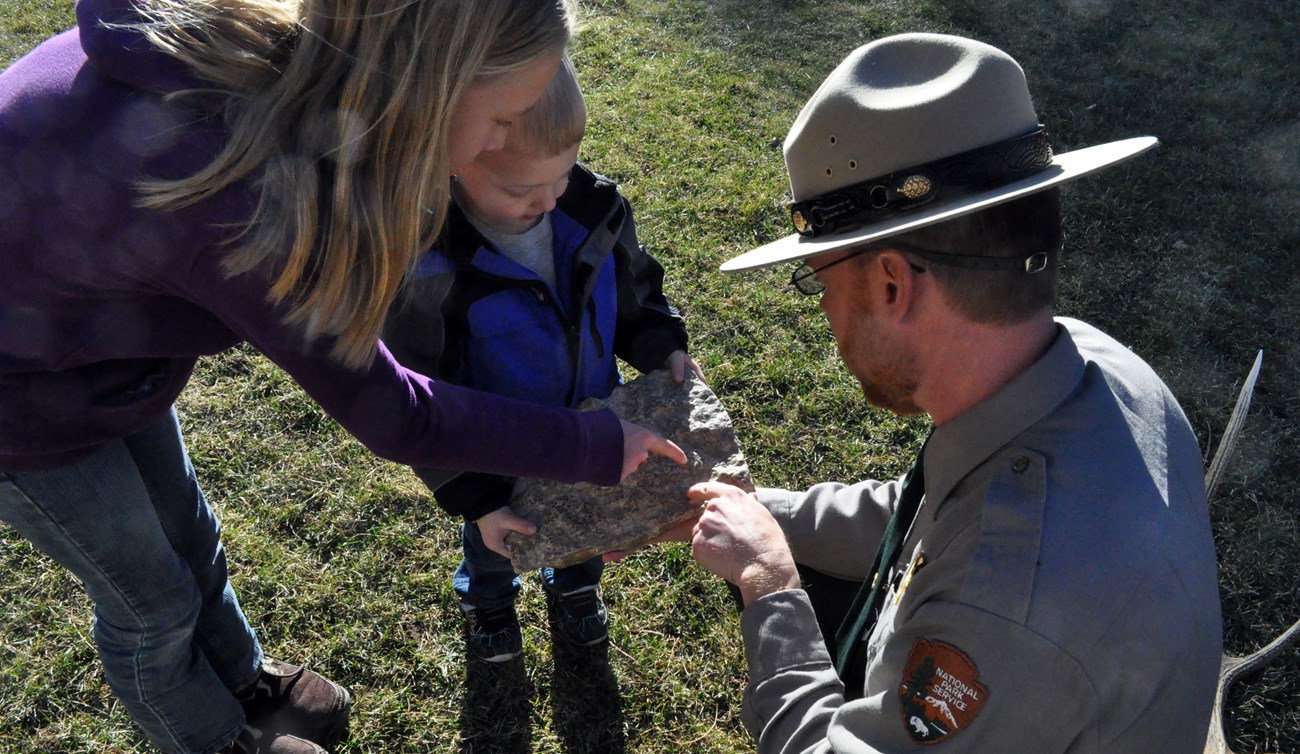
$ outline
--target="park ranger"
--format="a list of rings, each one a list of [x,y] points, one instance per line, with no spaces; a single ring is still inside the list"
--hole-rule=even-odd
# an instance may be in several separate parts
[[[692,530],[680,530],[699,562],[737,586],[744,600],[742,626],[750,675],[741,715],[763,751],[901,752],[932,745],[944,752],[1127,752],[1185,754],[1203,747],[1222,644],[1214,553],[1197,441],[1173,395],[1141,358],[1088,323],[1052,315],[1061,250],[1060,185],[1137,155],[1157,143],[1145,136],[1054,155],[1033,107],[1023,72],[1009,55],[984,43],[939,34],[905,34],[870,43],[851,53],[810,98],[785,141],[795,233],[726,262],[728,272],[802,261],[791,282],[802,293],[818,295],[843,360],[871,403],[904,415],[927,413],[935,425],[913,469],[898,481],[819,484],[803,492],[763,489],[752,495],[716,482],[696,486],[690,495],[708,503]]]

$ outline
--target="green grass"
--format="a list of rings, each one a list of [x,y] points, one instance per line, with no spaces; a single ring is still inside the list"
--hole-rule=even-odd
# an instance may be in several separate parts
[[[1264,367],[1238,455],[1213,505],[1228,651],[1245,654],[1300,617],[1300,513],[1294,488],[1300,476],[1300,360],[1295,343],[1300,326],[1300,35],[1296,0],[1012,2],[971,0],[866,3],[829,0],[608,0],[585,5],[588,27],[574,46],[592,117],[582,159],[619,181],[636,209],[641,237],[666,265],[668,288],[688,319],[696,355],[730,411],[759,483],[786,486],[899,472],[924,426],[869,409],[838,362],[830,334],[813,301],[785,292],[782,271],[724,278],[715,269],[727,257],[786,233],[781,141],[803,101],[849,49],[878,36],[908,30],[957,32],[1002,46],[1023,64],[1058,151],[1149,132],[1164,142],[1154,154],[1071,187],[1066,193],[1068,246],[1059,311],[1100,325],[1154,364],[1181,400],[1208,456],[1213,450],[1256,349],[1266,349]],[[223,520],[236,588],[268,651],[343,679],[358,695],[348,753],[467,750],[726,752],[754,750],[737,719],[746,669],[727,593],[679,545],[641,553],[609,569],[605,584],[615,626],[609,666],[582,665],[579,677],[553,662],[540,590],[529,579],[522,602],[527,670],[505,681],[518,694],[502,698],[497,680],[468,670],[448,577],[458,559],[455,529],[409,471],[366,454],[265,359],[239,351],[206,361],[178,407],[202,482]],[[150,750],[103,685],[89,636],[90,608],[74,580],[5,528],[0,538],[0,752],[142,752]],[[1231,724],[1237,751],[1300,752],[1300,651],[1293,651],[1235,694]],[[70,1],[0,0],[0,61],[7,62],[71,20]]]

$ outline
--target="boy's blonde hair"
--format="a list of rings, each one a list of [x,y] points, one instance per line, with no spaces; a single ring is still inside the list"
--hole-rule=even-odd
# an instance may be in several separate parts
[[[537,103],[511,126],[506,142],[507,149],[530,155],[547,157],[559,154],[580,143],[585,133],[587,114],[585,102],[572,60],[566,51],[556,74]]]
[[[387,310],[419,252],[433,244],[445,220],[449,197],[447,142],[452,115],[461,97],[472,85],[528,67],[565,49],[575,25],[573,0],[242,0],[153,0],[138,5],[144,20],[138,27],[156,47],[187,64],[227,100],[223,116],[231,134],[223,150],[198,174],[179,180],[144,180],[141,205],[166,211],[204,200],[241,180],[253,180],[260,197],[252,216],[223,263],[229,276],[256,270],[274,274],[268,300],[285,305],[287,323],[302,327],[308,338],[333,337],[332,355],[347,366],[362,368],[372,360]]]

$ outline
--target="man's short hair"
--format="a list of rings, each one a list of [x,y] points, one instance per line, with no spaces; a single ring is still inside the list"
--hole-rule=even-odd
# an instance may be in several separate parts
[[[922,258],[922,263],[934,276],[949,301],[959,312],[972,321],[990,324],[1011,324],[1023,321],[1051,307],[1055,298],[1062,241],[1060,188],[1053,188],[971,214],[909,232],[890,239],[909,245],[941,252],[994,256],[1026,257],[1039,252],[1048,252],[1046,269],[1030,274],[1022,271],[981,270],[943,264]]]
[[[571,58],[566,51],[556,74],[534,107],[515,120],[507,138],[507,148],[530,154],[546,156],[556,155],[580,143],[585,133],[587,113],[584,99]]]

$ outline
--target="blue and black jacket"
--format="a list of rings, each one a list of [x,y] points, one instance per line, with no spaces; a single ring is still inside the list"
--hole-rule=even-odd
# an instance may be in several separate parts
[[[663,367],[672,351],[687,349],[687,333],[680,315],[662,293],[664,269],[638,243],[630,206],[613,183],[577,164],[551,216],[556,278],[555,288],[496,249],[453,204],[440,243],[420,260],[385,328],[384,341],[404,367],[475,389],[546,404],[572,407],[588,397],[605,397],[621,382],[615,356],[643,373]],[[469,472],[455,476],[439,470],[415,468],[444,510],[471,521],[508,503],[514,479]]]

